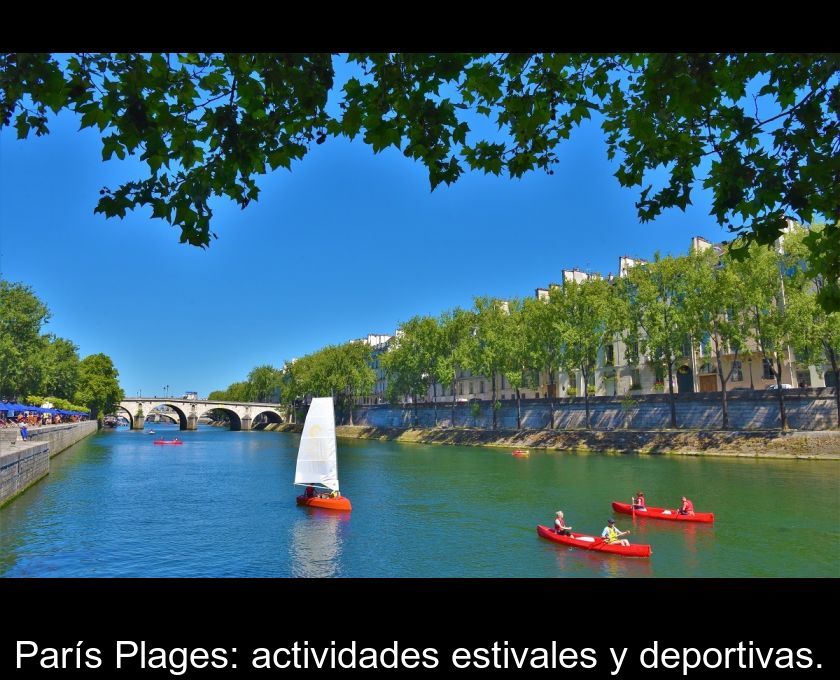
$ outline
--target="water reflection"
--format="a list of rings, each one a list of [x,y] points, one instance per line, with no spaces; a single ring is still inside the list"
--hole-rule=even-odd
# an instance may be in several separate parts
[[[292,524],[291,531],[290,558],[292,575],[296,577],[305,577],[309,578],[341,576],[341,560],[343,545],[342,527],[349,521],[349,514],[314,508],[300,508],[301,516]]]
[[[650,577],[653,572],[651,558],[638,558],[626,557],[605,553],[598,553],[572,548],[558,549],[556,561],[561,576],[564,572],[571,574],[585,572],[589,575],[596,575],[610,577]]]

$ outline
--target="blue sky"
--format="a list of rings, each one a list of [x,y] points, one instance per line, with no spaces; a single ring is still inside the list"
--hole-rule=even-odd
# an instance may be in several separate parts
[[[260,179],[261,199],[243,211],[230,202],[217,203],[213,229],[219,236],[206,251],[178,243],[179,231],[141,209],[120,220],[92,214],[102,187],[145,176],[135,160],[102,162],[99,136],[90,129],[79,131],[76,117],[64,113],[50,123],[51,135],[18,142],[13,129],[0,130],[0,270],[4,279],[29,284],[50,309],[53,317],[44,329],[77,343],[81,356],[104,351],[114,359],[126,395],[174,393],[196,390],[201,396],[241,379],[256,365],[274,363],[373,332],[387,333],[415,314],[436,314],[455,306],[470,306],[475,295],[532,296],[535,288],[559,279],[563,267],[616,272],[620,254],[649,258],[654,252],[685,253],[693,234],[719,240],[729,237],[709,216],[710,195],[698,189],[687,212],[669,210],[654,223],[640,224],[634,211],[637,192],[619,187],[599,127],[590,120],[559,149],[561,159],[552,177],[538,171],[518,180],[470,173],[455,185],[430,191],[425,169],[392,148],[377,155],[360,140],[328,140],[287,171],[281,169]]]

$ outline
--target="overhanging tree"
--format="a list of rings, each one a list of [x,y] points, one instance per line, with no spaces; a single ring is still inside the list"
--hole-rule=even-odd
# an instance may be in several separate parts
[[[330,136],[360,137],[377,152],[392,145],[427,167],[431,187],[456,181],[466,169],[518,177],[537,168],[551,173],[561,144],[585,120],[595,116],[606,136],[607,154],[618,161],[617,178],[623,186],[639,188],[638,217],[647,222],[672,206],[685,210],[698,183],[713,193],[712,214],[718,223],[767,246],[781,234],[783,213],[805,222],[826,218],[827,226],[808,240],[811,275],[824,277],[818,298],[826,310],[840,310],[840,229],[836,220],[840,203],[840,56],[829,54],[355,54],[348,58],[358,71],[343,85],[336,116],[327,111],[327,101],[336,79],[331,54],[185,54],[85,53],[57,58],[47,54],[1,53],[0,58],[0,127],[14,125],[20,138],[48,133],[49,117],[67,109],[79,115],[82,127],[97,127],[102,137],[102,159],[138,154],[148,169],[146,176],[114,188],[103,188],[96,211],[119,217],[140,206],[181,229],[181,241],[206,247],[213,236],[211,197],[224,196],[244,207],[259,197],[258,176],[303,158],[313,143],[321,144]],[[502,134],[484,139],[473,132],[475,119],[492,118]]]

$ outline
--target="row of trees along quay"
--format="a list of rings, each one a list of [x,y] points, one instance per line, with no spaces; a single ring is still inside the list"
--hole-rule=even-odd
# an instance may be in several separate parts
[[[739,240],[718,249],[693,250],[688,256],[666,256],[629,268],[624,276],[608,280],[596,276],[551,287],[547,299],[530,298],[505,300],[477,297],[472,309],[451,309],[438,316],[415,316],[403,324],[380,359],[388,379],[388,396],[393,403],[411,395],[417,421],[417,396],[434,393],[437,385],[452,391],[452,423],[456,404],[455,385],[461,369],[490,380],[493,404],[493,429],[496,423],[498,377],[504,376],[517,395],[517,426],[521,428],[521,387],[534,387],[540,371],[580,373],[586,386],[596,369],[599,351],[616,340],[626,343],[628,363],[638,365],[643,360],[667,375],[671,427],[678,427],[673,389],[676,362],[685,354],[686,338],[694,348],[703,343],[704,355],[712,357],[719,378],[723,428],[729,428],[727,386],[741,352],[760,353],[775,378],[782,428],[788,427],[781,371],[788,348],[793,349],[800,364],[829,363],[840,385],[840,312],[827,312],[817,303],[822,277],[809,278],[806,241],[815,229],[792,224],[774,250]],[[278,390],[282,401],[290,406],[310,395],[334,395],[351,417],[355,397],[369,394],[377,377],[371,368],[371,348],[360,341],[327,347],[279,368],[257,366],[246,381],[210,395],[217,399],[264,395]],[[583,391],[587,424],[590,428],[589,391]],[[834,389],[840,425],[840,389]],[[725,371],[723,356],[735,356]],[[437,400],[433,402],[437,422]]]
[[[109,356],[102,353],[93,354],[80,359],[77,346],[70,340],[48,333],[42,333],[43,327],[50,320],[50,311],[29,286],[0,279],[0,397],[8,401],[18,401],[37,406],[49,401],[57,408],[78,411],[90,411],[92,416],[101,420],[106,413],[111,413],[124,397],[118,378],[118,372]]]
[[[685,209],[700,186],[712,195],[711,215],[717,223],[752,242],[771,246],[782,233],[781,215],[793,215],[800,223],[826,223],[804,240],[809,264],[804,275],[819,283],[816,297],[824,311],[840,310],[840,228],[836,222],[840,204],[840,58],[837,54],[679,53],[400,54],[396,53],[311,54],[103,53],[52,54],[0,53],[0,129],[13,125],[20,139],[48,134],[50,119],[65,111],[78,117],[82,128],[96,128],[101,136],[103,161],[138,156],[144,176],[101,191],[94,211],[115,218],[140,207],[181,230],[181,242],[206,248],[214,237],[212,207],[215,197],[224,197],[245,208],[259,197],[258,177],[303,159],[312,147],[337,137],[358,138],[377,152],[392,146],[427,169],[431,188],[455,182],[468,170],[519,177],[538,168],[552,175],[563,143],[588,119],[601,127],[619,184],[638,190],[637,214],[641,223],[652,220],[669,208]],[[338,79],[335,60],[345,60]]]

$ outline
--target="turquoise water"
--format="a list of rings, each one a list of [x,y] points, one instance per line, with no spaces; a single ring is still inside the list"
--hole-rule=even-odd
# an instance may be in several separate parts
[[[502,449],[414,445],[339,439],[339,470],[342,492],[352,500],[354,510],[349,515],[296,507],[293,479],[298,436],[267,432],[232,432],[210,427],[180,434],[175,426],[155,425],[156,432],[184,439],[183,447],[153,446],[151,436],[125,430],[99,432],[53,459],[50,475],[0,511],[0,576],[322,577],[785,577],[840,576],[840,462],[735,459],[587,454],[532,451],[529,459],[514,458]],[[616,517],[620,530],[631,529],[631,541],[653,545],[652,559],[631,559],[566,548],[536,537],[536,524],[552,524],[555,510],[564,509],[567,523],[586,533],[599,533],[611,515],[611,500],[627,501],[638,488],[644,490],[650,506],[674,506],[685,493],[700,511],[714,511],[717,521],[711,526]]]

